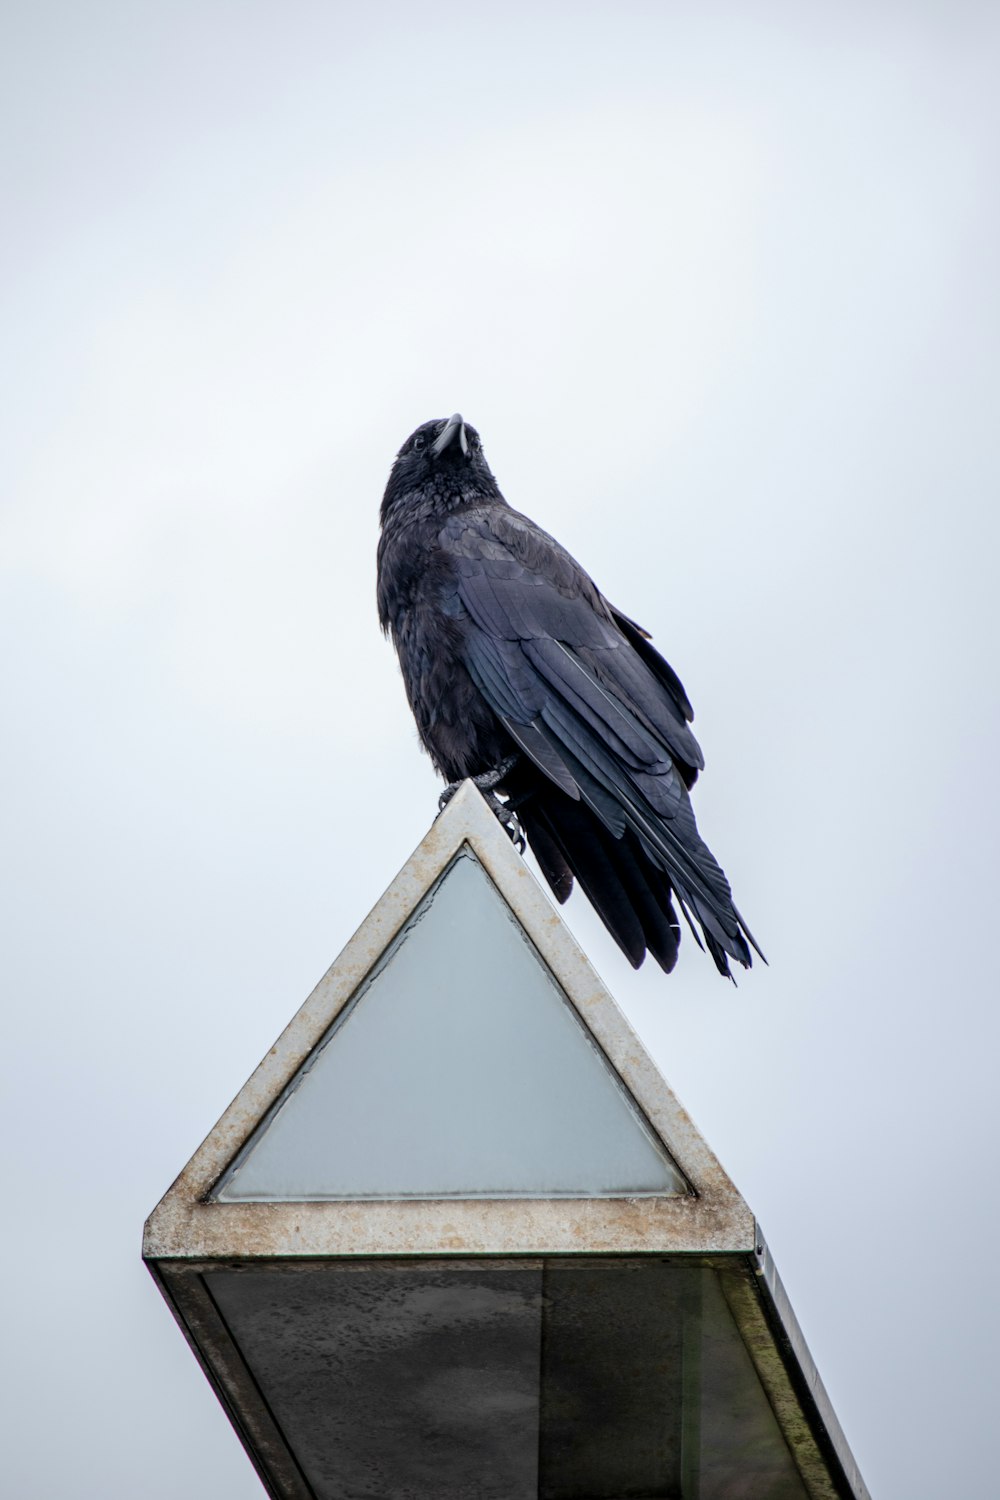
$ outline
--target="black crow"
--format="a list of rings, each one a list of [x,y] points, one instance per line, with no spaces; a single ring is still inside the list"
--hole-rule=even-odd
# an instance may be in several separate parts
[[[507,504],[484,457],[478,433],[457,415],[424,423],[405,441],[394,461],[381,506],[377,593],[380,623],[392,637],[421,740],[439,773],[452,785],[473,777],[509,826],[515,815],[557,900],[566,901],[575,877],[630,962],[638,968],[648,950],[668,973],[677,960],[680,930],[673,897],[697,937],[699,929],[719,971],[730,978],[729,957],[749,968],[756,943],[736,909],[723,871],[698,833],[688,793],[704,761],[689,724],[694,714],[681,682],[640,626],[609,603],[574,559],[547,533]]]

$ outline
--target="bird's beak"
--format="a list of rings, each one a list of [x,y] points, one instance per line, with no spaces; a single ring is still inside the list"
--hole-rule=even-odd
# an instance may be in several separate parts
[[[449,418],[440,434],[432,446],[432,450],[436,456],[440,456],[457,437],[463,456],[468,456],[469,448],[464,422],[461,414],[457,413]]]

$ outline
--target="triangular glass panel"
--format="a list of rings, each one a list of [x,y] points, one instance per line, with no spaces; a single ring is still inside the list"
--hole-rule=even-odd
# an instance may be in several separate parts
[[[637,1196],[686,1193],[685,1181],[483,867],[466,845],[426,896],[210,1195],[221,1202],[351,1199]]]

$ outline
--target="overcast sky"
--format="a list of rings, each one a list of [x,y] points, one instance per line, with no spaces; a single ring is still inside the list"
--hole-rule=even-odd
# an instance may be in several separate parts
[[[700,822],[771,962],[731,989],[687,941],[676,974],[633,973],[578,897],[566,918],[762,1223],[813,1354],[875,1500],[996,1495],[997,989],[997,415],[1000,12],[984,3],[544,4],[62,3],[5,6],[0,49],[2,204],[0,619],[5,1145],[4,1481],[21,1500],[254,1500],[261,1486],[139,1259],[141,1222],[426,830],[438,795],[373,608],[377,506],[394,451],[418,422],[459,409],[477,426],[505,495],[567,544],[612,599],[651,630],[689,689],[709,767],[695,793]]]

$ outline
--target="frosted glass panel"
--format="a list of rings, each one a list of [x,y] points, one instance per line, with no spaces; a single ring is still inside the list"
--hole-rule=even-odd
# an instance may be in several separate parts
[[[226,1176],[215,1196],[221,1201],[307,1200],[344,1198],[609,1196],[684,1192],[686,1185],[477,860],[465,851],[453,862]]]

